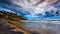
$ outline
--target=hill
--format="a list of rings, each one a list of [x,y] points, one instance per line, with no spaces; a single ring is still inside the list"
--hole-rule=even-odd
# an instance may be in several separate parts
[[[21,28],[19,27],[23,27],[22,23],[21,25],[19,21],[19,24],[18,21],[21,20],[27,20],[24,18],[23,17],[11,12],[1,11],[0,12],[0,34],[30,34],[25,30],[24,30]],[[20,25],[18,27],[17,23],[18,24]]]
[[[0,19],[6,19],[15,21],[22,20],[27,20],[25,18],[19,15],[18,15],[15,13],[3,11],[0,11]]]

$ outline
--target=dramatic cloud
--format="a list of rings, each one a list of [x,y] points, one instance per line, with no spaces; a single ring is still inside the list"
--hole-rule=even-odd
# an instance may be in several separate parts
[[[30,18],[28,19],[36,17],[35,18],[37,17],[38,19],[37,14],[42,15],[40,14],[45,15],[46,10],[47,11],[51,11],[53,8],[54,11],[58,9],[60,7],[58,7],[60,4],[60,3],[57,2],[60,2],[60,0],[0,0],[0,7],[6,9],[11,10],[9,11],[13,11],[19,14],[24,16],[25,18],[27,15],[27,18]],[[39,17],[41,17],[40,15]]]

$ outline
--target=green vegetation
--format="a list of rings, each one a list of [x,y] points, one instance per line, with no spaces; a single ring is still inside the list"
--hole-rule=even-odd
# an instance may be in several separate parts
[[[0,12],[0,19],[3,19],[1,18],[6,19],[15,21],[22,20],[27,20],[24,18],[23,17],[11,12],[1,11]]]

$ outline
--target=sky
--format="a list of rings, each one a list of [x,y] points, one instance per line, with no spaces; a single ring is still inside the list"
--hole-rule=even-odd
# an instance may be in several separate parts
[[[44,12],[49,12],[54,11],[54,15],[56,11],[59,11],[60,13],[60,0],[0,0],[0,10],[5,10],[5,11],[17,13],[17,14],[22,16],[30,20],[34,20],[32,19],[36,20],[45,19],[59,19],[60,16],[56,17],[58,16],[48,16],[47,14],[47,17],[45,17],[46,13]],[[49,15],[51,15],[50,13]]]

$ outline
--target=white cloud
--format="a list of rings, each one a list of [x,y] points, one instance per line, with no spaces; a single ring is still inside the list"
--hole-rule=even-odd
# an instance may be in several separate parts
[[[44,9],[45,9],[51,5],[57,2],[59,0],[52,0],[54,1],[50,0],[45,0],[44,2],[37,4],[39,5],[34,5],[41,1],[42,0],[12,0],[13,3],[17,5],[22,7],[22,10],[28,11],[32,13],[33,10],[34,15],[36,13],[43,13],[44,15]],[[32,9],[32,10],[28,10],[28,9]]]

